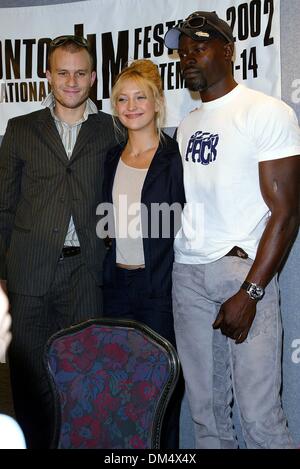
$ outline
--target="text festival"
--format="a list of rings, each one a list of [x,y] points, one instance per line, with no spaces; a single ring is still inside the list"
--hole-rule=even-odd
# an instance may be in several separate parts
[[[175,26],[179,21],[169,21],[169,22],[128,30],[118,31],[116,44],[114,41],[112,31],[101,34],[90,34],[86,36],[91,47],[96,63],[98,59],[101,66],[101,73],[99,66],[98,71],[100,88],[95,82],[92,92],[92,96],[101,109],[101,100],[109,98],[112,84],[115,77],[130,60],[141,58],[150,58],[154,61],[166,52],[163,41],[164,36],[167,30]],[[49,91],[49,86],[46,80],[47,52],[52,38],[44,37],[45,38],[7,39],[0,42],[0,102],[8,103],[19,102],[42,101]],[[180,89],[184,87],[180,71],[179,60],[159,64],[164,90]],[[73,34],[84,35],[84,24],[75,24]]]

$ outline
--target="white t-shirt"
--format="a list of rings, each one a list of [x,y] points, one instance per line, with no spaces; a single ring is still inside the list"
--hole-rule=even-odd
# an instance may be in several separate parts
[[[262,197],[259,182],[259,162],[287,157],[300,154],[300,133],[297,119],[293,110],[281,101],[257,91],[249,89],[242,85],[238,85],[229,93],[219,99],[201,104],[200,108],[189,114],[181,123],[178,129],[177,138],[183,161],[185,190],[187,203],[183,213],[182,228],[178,233],[175,240],[175,260],[180,263],[195,264],[203,264],[212,262],[222,257],[235,245],[244,249],[250,258],[254,259],[259,241],[265,228],[270,212]]]

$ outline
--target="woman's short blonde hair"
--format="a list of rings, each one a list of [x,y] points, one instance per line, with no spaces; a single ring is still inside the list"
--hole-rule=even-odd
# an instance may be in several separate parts
[[[111,104],[114,116],[117,116],[116,107],[121,88],[124,82],[129,79],[133,79],[145,92],[150,89],[153,95],[156,106],[158,110],[156,113],[155,122],[158,134],[161,135],[161,133],[165,118],[165,106],[164,95],[162,86],[162,82],[157,65],[154,64],[151,60],[143,59],[139,59],[130,63],[127,67],[122,70],[116,78],[111,94]]]

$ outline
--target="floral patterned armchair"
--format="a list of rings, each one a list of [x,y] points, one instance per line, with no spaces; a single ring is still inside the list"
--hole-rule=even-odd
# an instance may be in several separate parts
[[[159,448],[162,423],[165,410],[177,381],[180,367],[177,353],[169,342],[143,324],[132,320],[102,318],[89,320],[58,332],[49,339],[45,353],[45,361],[55,401],[55,429],[53,441],[53,448],[100,449],[134,449]]]

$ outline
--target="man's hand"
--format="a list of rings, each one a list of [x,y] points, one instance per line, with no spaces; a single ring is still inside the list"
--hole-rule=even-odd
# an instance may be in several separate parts
[[[246,339],[256,314],[256,301],[249,298],[249,295],[243,290],[239,290],[237,293],[221,305],[219,312],[213,325],[214,330],[219,328],[223,334],[235,340],[236,344],[242,343]]]
[[[2,279],[0,279],[0,291],[2,288],[2,290],[7,296],[7,281]]]
[[[0,285],[0,363],[5,363],[5,356],[7,348],[11,340],[11,334],[10,329],[11,321],[11,317],[8,312],[9,305],[7,297],[2,288],[2,282]]]

